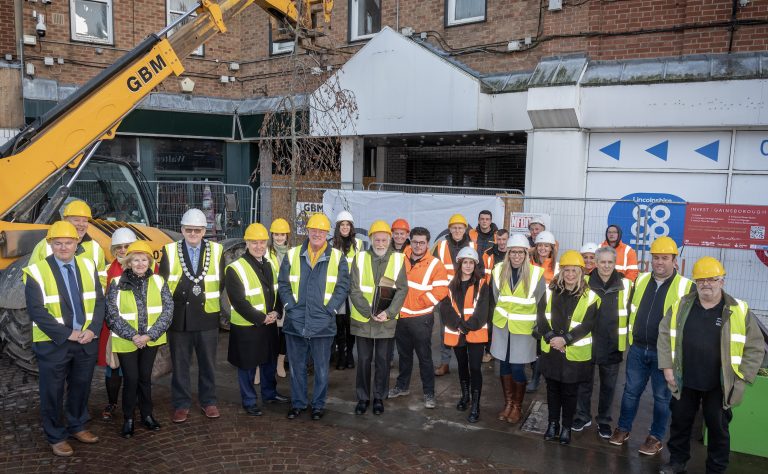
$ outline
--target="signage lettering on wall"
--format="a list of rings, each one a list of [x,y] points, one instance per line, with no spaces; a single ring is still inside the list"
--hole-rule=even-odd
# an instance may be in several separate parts
[[[684,243],[687,245],[739,249],[768,250],[768,240],[764,232],[768,226],[768,206],[731,205],[727,204],[702,204],[696,203],[687,205]]]
[[[323,204],[315,202],[296,202],[296,216],[295,221],[297,235],[307,235],[306,224],[310,217],[315,214],[323,214]]]
[[[682,245],[685,214],[685,201],[678,196],[668,194],[646,193],[635,193],[624,196],[621,201],[614,204],[609,212],[607,224],[615,224],[620,226],[623,231],[623,241],[637,250],[650,249],[650,245],[657,237],[668,236],[674,239],[678,245]]]

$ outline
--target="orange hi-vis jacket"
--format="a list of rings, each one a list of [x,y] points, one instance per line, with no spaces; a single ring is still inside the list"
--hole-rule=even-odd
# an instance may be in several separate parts
[[[413,250],[409,247],[404,251],[406,273],[408,281],[408,292],[400,313],[400,318],[416,317],[431,314],[438,302],[448,295],[448,277],[444,266],[441,261],[428,252],[413,266],[410,260]]]
[[[477,298],[475,294],[474,285],[469,286],[466,292],[462,310],[458,308],[452,294],[449,297],[453,307],[457,314],[462,315],[465,321],[470,319],[473,316],[476,304],[482,289],[485,284],[485,280],[480,280],[480,284],[478,285]],[[466,334],[466,341],[469,343],[484,343],[488,342],[488,327],[487,323],[479,329],[475,331],[471,331]],[[443,341],[446,346],[454,347],[459,345],[460,333],[444,326],[444,336]]]
[[[448,246],[448,241],[449,237],[439,242],[437,248],[437,253],[438,257],[443,264],[447,273],[449,282],[455,275],[456,271],[452,255]],[[476,242],[469,240],[469,246],[477,251],[477,246]]]
[[[496,263],[502,263],[495,261],[495,254],[493,251],[496,246],[492,246],[483,253],[481,257],[484,265],[485,283],[488,284],[490,283],[492,276],[493,269]]]
[[[544,269],[544,278],[547,285],[549,284],[559,270],[559,263],[555,262],[554,264],[554,268],[552,268],[552,257],[546,258],[542,264],[537,263],[531,259],[531,264],[538,266]]]
[[[638,261],[636,251],[631,247],[623,242],[619,242],[615,249],[617,255],[615,267],[616,270],[623,273],[626,278],[632,281],[635,281],[639,273]],[[605,247],[609,246],[609,242],[605,241],[601,245],[601,247]]]

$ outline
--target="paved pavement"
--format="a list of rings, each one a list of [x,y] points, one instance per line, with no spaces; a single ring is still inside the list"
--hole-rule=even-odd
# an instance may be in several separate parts
[[[114,422],[92,421],[89,428],[102,438],[97,445],[83,445],[72,439],[75,455],[70,458],[53,457],[40,429],[36,379],[22,373],[0,355],[0,472],[75,471],[134,472],[151,468],[156,472],[181,471],[196,472],[245,471],[333,472],[390,472],[413,471],[446,472],[498,471],[502,472],[653,473],[667,460],[667,450],[650,459],[636,453],[650,425],[651,397],[646,393],[628,446],[614,447],[598,437],[594,427],[576,434],[570,447],[542,441],[540,434],[495,420],[502,403],[501,391],[492,364],[484,364],[484,389],[480,423],[468,425],[465,414],[454,410],[458,389],[456,370],[437,380],[437,409],[424,410],[417,373],[413,374],[410,396],[387,401],[384,415],[354,416],[354,370],[332,371],[326,417],[315,423],[305,415],[291,422],[285,418],[286,405],[266,405],[264,417],[247,417],[240,407],[235,371],[225,360],[227,336],[222,333],[219,350],[218,394],[222,418],[210,421],[195,409],[187,423],[176,425],[170,422],[169,377],[158,380],[154,387],[155,413],[163,428],[158,432],[148,432],[139,427],[133,440],[119,438],[120,413]],[[730,473],[768,473],[768,460],[732,452]],[[91,414],[98,415],[105,401],[102,370],[97,369],[90,401]],[[526,408],[535,416],[546,412],[544,383],[536,394],[526,399]],[[689,472],[704,472],[705,448],[695,439]],[[287,379],[277,379],[280,392],[289,393]],[[620,383],[614,414],[618,409],[623,379]],[[541,423],[530,421],[533,431],[539,430]],[[397,373],[396,365],[392,372],[392,384]]]

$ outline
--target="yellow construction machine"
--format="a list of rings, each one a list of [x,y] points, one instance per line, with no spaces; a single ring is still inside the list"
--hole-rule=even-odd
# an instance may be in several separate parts
[[[90,203],[94,213],[88,236],[99,243],[111,261],[110,242],[113,231],[121,227],[129,227],[157,251],[177,236],[174,232],[153,227],[156,213],[145,183],[135,166],[129,163],[99,157],[96,153],[100,143],[113,138],[122,119],[168,76],[182,74],[184,70],[182,60],[218,33],[226,33],[229,21],[253,4],[263,9],[285,30],[299,29],[307,39],[316,37],[320,15],[329,23],[333,0],[202,0],[191,10],[157,33],[150,36],[44,115],[26,127],[0,149],[0,341],[6,354],[25,370],[37,371],[31,348],[31,324],[27,314],[21,275],[34,245],[43,238],[50,224],[59,219],[61,207],[74,197]]]

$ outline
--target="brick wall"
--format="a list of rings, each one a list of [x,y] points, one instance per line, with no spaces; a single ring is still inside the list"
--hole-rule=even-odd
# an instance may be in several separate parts
[[[12,54],[15,58],[17,54],[15,37],[16,33],[15,28],[15,24],[14,1],[2,1],[0,4],[0,58],[4,58],[5,54]]]
[[[729,0],[566,0],[563,11],[549,13],[546,0],[488,0],[486,22],[445,27],[445,0],[399,0],[399,26],[427,32],[429,41],[454,53],[455,58],[482,73],[529,70],[543,57],[559,54],[585,53],[592,59],[607,60],[729,52],[758,51],[768,50],[768,24],[740,25],[732,32],[729,25],[733,2]],[[218,36],[206,45],[204,58],[190,58],[185,61],[187,74],[196,81],[195,94],[232,98],[282,94],[291,88],[294,64],[299,64],[304,72],[314,65],[305,58],[269,57],[269,18],[258,7],[252,7],[228,25],[230,33]],[[45,11],[48,28],[47,37],[35,47],[26,47],[25,54],[37,66],[37,77],[57,79],[62,83],[83,83],[150,33],[161,29],[165,23],[166,0],[114,0],[115,46],[99,46],[71,42],[69,28],[69,1],[57,1],[45,8],[39,3],[24,2],[24,32],[34,33],[35,21],[31,15],[32,8]],[[329,35],[318,42],[329,50],[320,56],[321,65],[337,68],[365,43],[348,43],[348,0],[336,0]],[[753,0],[736,14],[738,20],[768,20],[768,0]],[[0,3],[0,52],[6,47],[12,28],[4,27],[12,15],[12,1]],[[398,14],[396,10],[397,0],[382,0],[382,25],[396,26]],[[519,52],[506,53],[506,43],[511,40],[523,40],[527,37],[533,38],[533,47]],[[300,76],[293,89],[305,90],[323,77]],[[63,57],[66,64],[47,67],[42,64],[44,56]],[[160,87],[164,92],[180,92],[178,81],[169,79]],[[239,81],[224,85],[219,82],[219,75],[234,75]],[[232,60],[241,63],[240,72],[229,72],[227,66]]]

